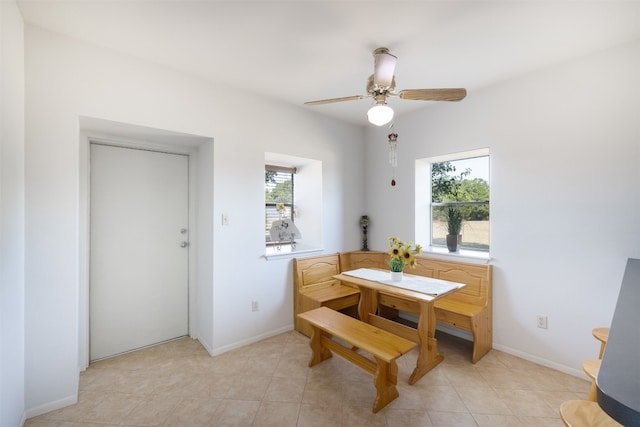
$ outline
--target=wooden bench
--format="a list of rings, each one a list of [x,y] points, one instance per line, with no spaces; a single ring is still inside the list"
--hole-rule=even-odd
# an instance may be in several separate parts
[[[359,292],[356,288],[343,284],[331,277],[341,272],[340,263],[340,257],[338,253],[334,254],[305,258],[294,258],[293,263],[294,295],[294,329],[307,336],[311,336],[311,328],[304,319],[298,318],[298,314],[323,306],[336,310],[341,310],[355,317],[357,316],[357,305],[359,301]]]
[[[341,272],[363,268],[372,268],[389,269],[389,264],[388,262],[389,258],[387,253],[375,251],[352,251],[350,252],[344,252],[340,253],[340,260]]]
[[[466,284],[465,288],[435,301],[436,320],[441,323],[471,332],[473,339],[472,363],[476,363],[483,356],[492,349],[493,332],[492,317],[492,269],[490,265],[483,265],[432,259],[420,257],[418,261],[418,266],[410,273]]]
[[[308,365],[311,367],[331,357],[333,351],[370,373],[374,376],[374,383],[377,392],[372,410],[375,414],[399,395],[396,385],[398,369],[396,359],[414,348],[416,344],[410,341],[343,314],[326,307],[322,307],[299,314],[297,318],[304,319],[313,328],[310,343],[312,355]],[[353,348],[349,348],[333,340],[334,336],[347,343],[372,355],[375,362],[356,352]]]
[[[437,322],[461,329],[471,333],[473,337],[473,350],[471,358],[472,363],[476,363],[483,356],[492,349],[492,266],[429,258],[422,256],[417,258],[418,263],[416,269],[404,269],[408,273],[462,283],[467,286],[463,289],[452,294],[436,300],[434,304]],[[388,268],[388,255],[383,252],[350,252],[340,254],[342,271],[360,268]],[[393,308],[381,308],[381,315],[390,318],[397,317],[398,311]]]

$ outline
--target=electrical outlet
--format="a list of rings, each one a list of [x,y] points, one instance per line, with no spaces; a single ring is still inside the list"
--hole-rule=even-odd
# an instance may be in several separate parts
[[[537,315],[537,326],[538,328],[547,329],[548,327],[548,320],[547,316],[541,315]]]
[[[257,312],[259,308],[258,301],[254,301],[256,300],[252,301],[252,312]]]

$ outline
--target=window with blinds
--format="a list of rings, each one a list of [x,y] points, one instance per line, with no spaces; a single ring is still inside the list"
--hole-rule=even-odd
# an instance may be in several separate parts
[[[296,172],[296,168],[270,165],[265,165],[265,239],[267,243],[271,243],[270,232],[273,221],[280,219],[290,219],[294,222],[294,176]]]

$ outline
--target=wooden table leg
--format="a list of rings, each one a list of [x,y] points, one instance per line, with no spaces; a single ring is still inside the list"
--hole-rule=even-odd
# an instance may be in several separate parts
[[[377,291],[367,288],[360,287],[360,299],[358,305],[358,315],[363,322],[369,323],[369,314],[371,313],[375,314],[377,309],[378,302],[377,301]]]
[[[414,384],[431,369],[441,362],[445,358],[437,352],[437,341],[435,338],[436,317],[433,302],[420,302],[420,313],[418,325],[418,334],[420,341],[418,344],[419,348],[419,353],[415,369],[409,379],[409,384]]]

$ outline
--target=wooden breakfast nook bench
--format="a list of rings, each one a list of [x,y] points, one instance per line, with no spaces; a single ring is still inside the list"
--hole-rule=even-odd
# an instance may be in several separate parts
[[[372,409],[375,414],[399,395],[396,385],[398,370],[396,359],[416,347],[415,343],[326,307],[320,307],[297,315],[313,327],[310,343],[312,354],[309,365],[311,367],[333,356],[331,350],[340,355],[373,375],[377,393]],[[361,349],[374,357],[375,363],[354,350]],[[355,348],[349,348],[333,340],[333,336],[352,345]]]
[[[305,335],[310,336],[312,331],[311,326],[298,317],[297,314],[323,306],[339,311],[348,312],[355,318],[359,299],[359,289],[344,284],[332,277],[332,276],[341,272],[340,257],[337,253],[306,258],[294,258],[293,263],[294,301],[294,321],[295,329]]]

